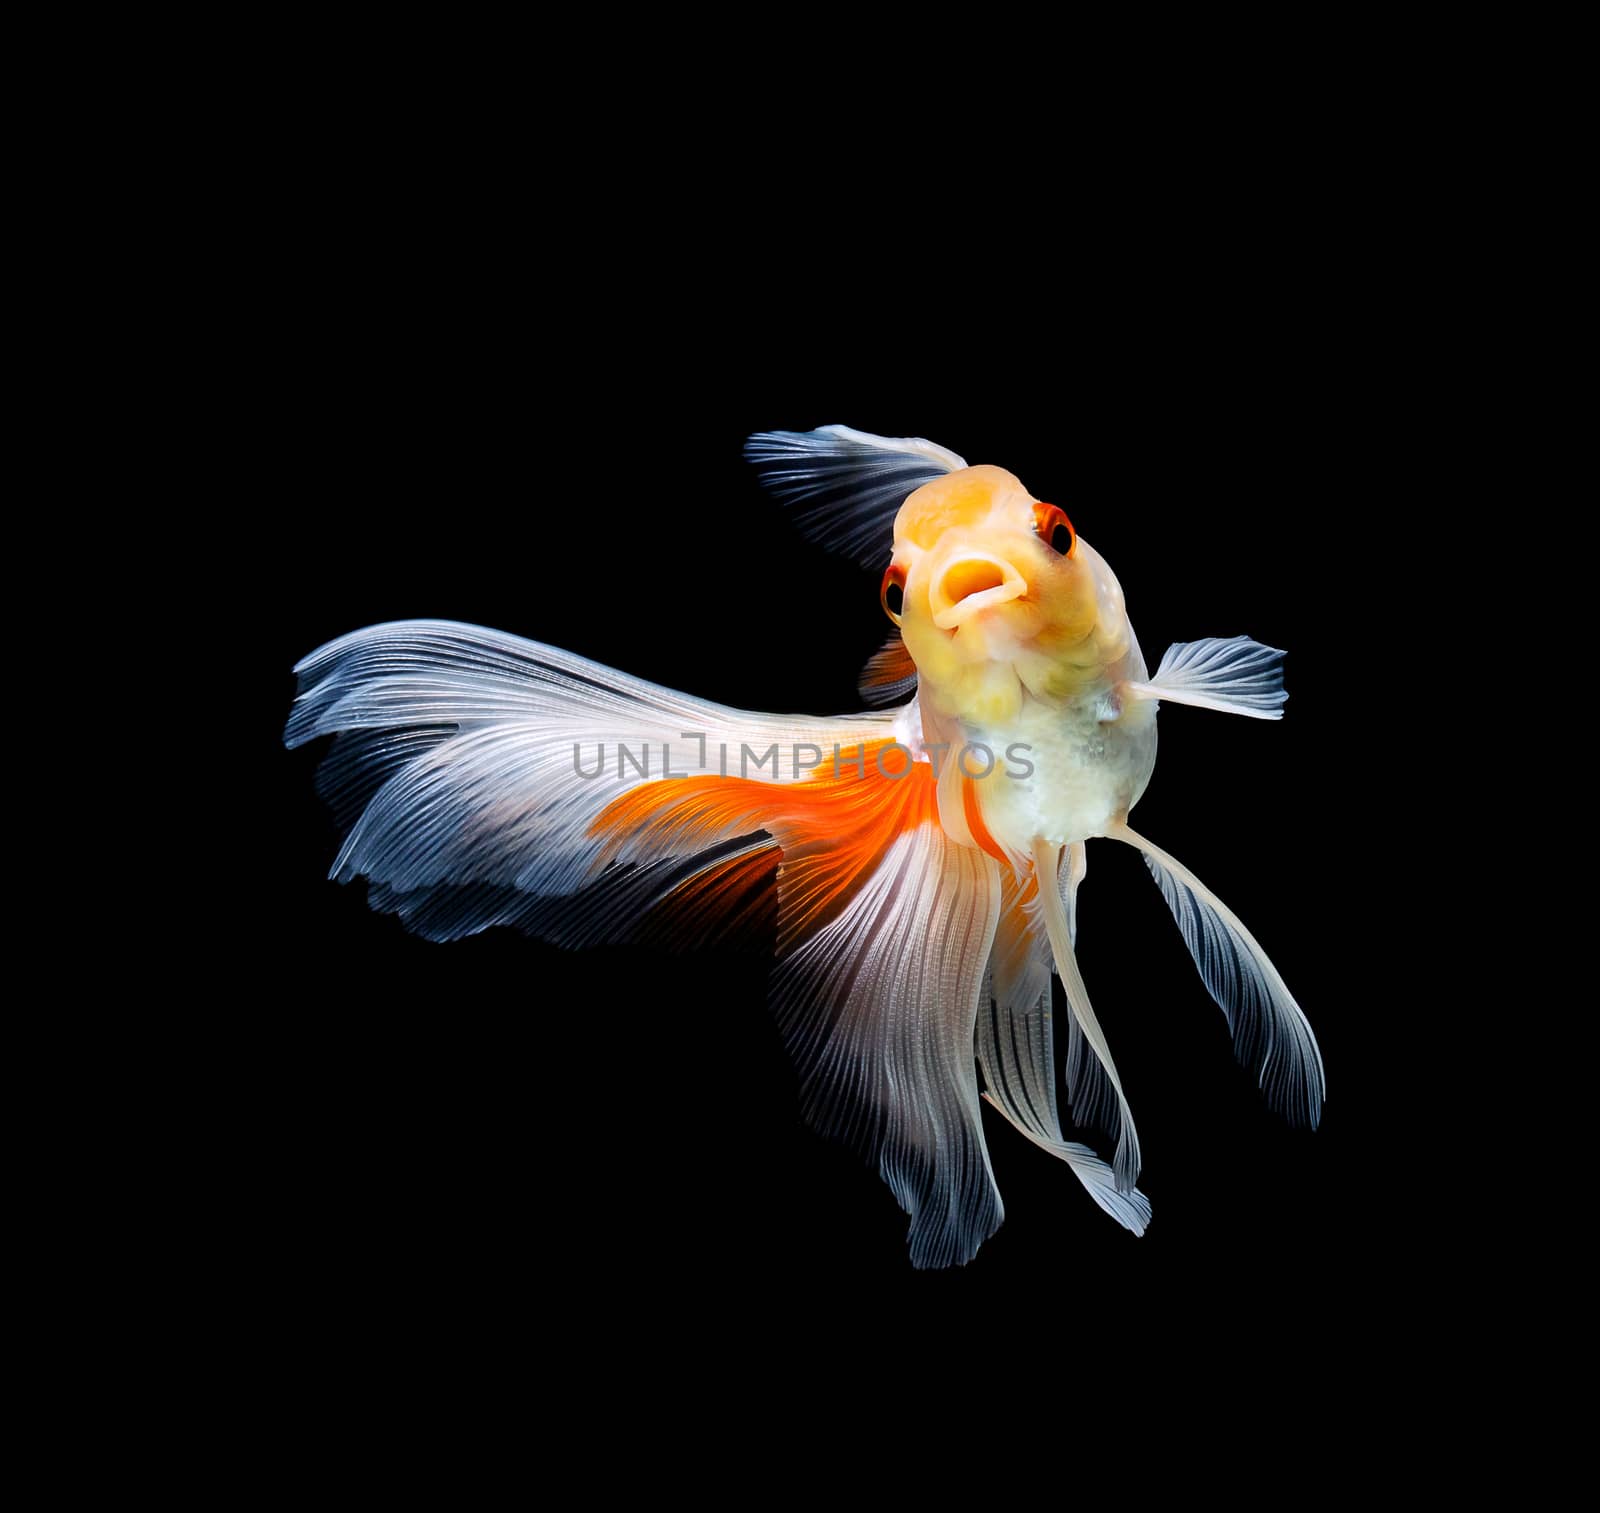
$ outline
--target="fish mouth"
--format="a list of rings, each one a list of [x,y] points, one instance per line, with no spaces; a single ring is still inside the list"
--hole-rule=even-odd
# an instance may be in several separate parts
[[[933,622],[940,629],[954,629],[982,611],[1021,597],[1027,590],[1027,584],[1018,570],[1003,558],[985,553],[966,552],[943,568],[935,580],[929,596]]]

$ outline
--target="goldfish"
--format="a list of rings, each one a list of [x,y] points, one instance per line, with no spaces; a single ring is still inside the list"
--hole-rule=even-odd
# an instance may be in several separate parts
[[[888,639],[860,676],[863,710],[826,717],[739,710],[654,684],[550,645],[456,621],[412,620],[367,626],[305,656],[284,740],[291,747],[332,736],[317,782],[346,830],[329,875],[367,882],[369,904],[435,942],[507,926],[567,948],[638,941],[684,948],[766,930],[772,957],[769,1002],[798,1076],[802,1114],[816,1131],[849,1144],[876,1170],[906,1214],[910,1264],[926,1269],[969,1263],[1004,1218],[981,1123],[982,1101],[1070,1171],[1096,1206],[1135,1236],[1151,1222],[1135,1118],[1076,959],[1077,905],[1091,839],[1138,850],[1268,1104],[1294,1124],[1316,1128],[1327,1091],[1321,1055],[1308,1020],[1254,936],[1196,874],[1128,823],[1153,774],[1162,704],[1275,721],[1284,713],[1283,653],[1244,636],[1175,643],[1149,673],[1117,577],[1058,505],[1035,498],[1014,474],[931,443],[832,427],[750,436],[745,453],[806,536],[876,572]],[[1053,998],[1058,977],[1066,1007],[1059,1074]]]

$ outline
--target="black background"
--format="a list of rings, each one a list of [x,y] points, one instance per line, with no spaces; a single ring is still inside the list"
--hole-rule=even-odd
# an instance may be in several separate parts
[[[1010,362],[982,339],[957,337],[905,373],[867,331],[823,322],[811,340],[719,337],[708,352],[689,317],[625,354],[582,339],[507,354],[467,308],[458,327],[418,340],[361,317],[309,381],[272,465],[315,482],[278,495],[267,545],[276,587],[249,693],[263,755],[262,960],[283,991],[260,1048],[274,1068],[278,1240],[337,1290],[514,1297],[530,1268],[710,1312],[872,1287],[912,1305],[1070,1271],[1111,1309],[1179,1297],[1340,1295],[1386,1266],[1388,1194],[1372,1175],[1392,1115],[1370,1073],[1374,1022],[1406,1012],[1400,984],[1373,985],[1368,951],[1385,924],[1363,909],[1372,786],[1351,723],[1360,683],[1346,633],[1358,587],[1331,544],[1353,485],[1346,426],[1325,387],[1307,403],[1307,372],[1272,364],[1269,337],[1210,377],[1116,371],[1094,384],[1052,340]],[[1166,706],[1157,769],[1134,824],[1205,877],[1266,945],[1307,1012],[1324,1051],[1330,1094],[1319,1134],[1291,1132],[1264,1109],[1138,856],[1108,841],[1091,845],[1079,954],[1142,1133],[1153,1226],[1136,1241],[1096,1211],[1068,1172],[984,1111],[1007,1221],[968,1269],[920,1276],[905,1261],[903,1215],[873,1173],[799,1124],[792,1074],[763,1004],[763,960],[727,949],[684,958],[630,947],[572,955],[503,931],[445,946],[419,941],[324,876],[338,839],[311,788],[317,754],[272,749],[292,693],[291,663],[332,636],[391,617],[455,617],[557,644],[642,676],[736,706],[826,713],[855,708],[855,673],[882,637],[876,578],[801,541],[740,459],[748,431],[840,422],[886,434],[924,434],[975,460],[1007,465],[1039,496],[1060,503],[1118,573],[1150,665],[1171,640],[1245,633],[1287,650],[1287,718],[1277,725]]]
[[[257,290],[247,460],[249,630],[234,693],[253,757],[254,891],[226,946],[248,962],[263,1005],[247,1027],[252,1084],[264,1101],[248,1143],[258,1256],[275,1280],[270,1307],[337,1316],[380,1352],[458,1330],[537,1335],[553,1303],[642,1330],[739,1331],[865,1297],[887,1312],[1050,1303],[1078,1321],[1264,1319],[1281,1334],[1406,1304],[1414,1282],[1408,1184],[1388,1174],[1414,1133],[1398,1100],[1416,1002],[1398,875],[1372,837],[1389,823],[1394,767],[1367,737],[1367,711],[1393,660],[1369,629],[1384,586],[1359,525],[1381,508],[1393,543],[1421,525],[1397,438],[1410,422],[1397,364],[1373,364],[1389,292],[1332,233],[1313,244],[1313,210],[1284,203],[1225,242],[1111,243],[1074,270],[1035,261],[1022,278],[935,276],[891,250],[871,268],[819,241],[755,270],[745,255],[788,234],[778,210],[753,205],[718,238],[644,246],[627,214],[581,223],[536,271],[526,225],[478,201],[427,222],[381,191],[344,204],[335,186],[278,236],[278,274]],[[905,1257],[904,1216],[873,1172],[800,1125],[793,1076],[765,1007],[762,957],[727,949],[683,957],[629,947],[572,955],[504,931],[436,946],[325,878],[339,838],[312,790],[319,749],[282,750],[295,660],[344,631],[395,617],[455,618],[546,641],[696,695],[755,709],[833,713],[856,708],[855,675],[883,636],[876,577],[803,542],[739,456],[750,431],[829,424],[928,437],[1060,504],[1118,574],[1150,666],[1171,641],[1243,633],[1287,650],[1287,718],[1275,725],[1167,705],[1156,772],[1132,822],[1204,878],[1260,938],[1304,1008],[1323,1048],[1330,1093],[1319,1133],[1290,1131],[1264,1108],[1158,894],[1132,850],[1097,842],[1080,902],[1080,959],[1141,1132],[1154,1223],[1138,1241],[1097,1212],[1069,1172],[984,1111],[1006,1222],[966,1269],[916,1274]]]

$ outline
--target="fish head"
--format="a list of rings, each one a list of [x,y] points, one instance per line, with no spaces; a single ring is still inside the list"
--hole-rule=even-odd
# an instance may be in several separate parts
[[[883,602],[917,668],[922,697],[971,724],[994,728],[1014,718],[1028,696],[1052,705],[1065,705],[1101,683],[1129,648],[1128,624],[1120,587],[1104,560],[1077,535],[1063,510],[1034,498],[1010,471],[987,465],[961,469],[924,484],[906,498],[895,519],[893,553],[882,587]]]

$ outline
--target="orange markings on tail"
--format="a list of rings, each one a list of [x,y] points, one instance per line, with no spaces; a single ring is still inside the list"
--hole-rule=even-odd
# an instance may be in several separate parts
[[[674,949],[729,944],[764,944],[769,949],[777,910],[773,885],[782,857],[776,845],[766,845],[755,851],[742,852],[700,870],[673,889],[652,911],[637,936],[642,943],[660,944]]]
[[[786,784],[713,776],[666,779],[641,783],[607,804],[591,825],[591,833],[608,837],[602,860],[688,853],[761,830],[771,834],[784,855],[778,871],[780,954],[839,913],[898,837],[923,824],[937,824],[935,786],[929,765],[912,763],[888,741],[876,740],[842,750],[836,767],[831,760],[804,781]],[[718,907],[719,897],[714,886],[704,893],[700,907]]]

